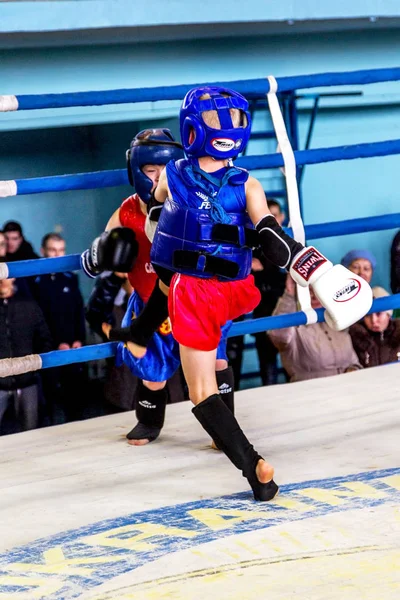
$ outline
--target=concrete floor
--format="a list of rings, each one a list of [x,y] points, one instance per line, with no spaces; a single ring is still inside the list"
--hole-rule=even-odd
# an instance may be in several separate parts
[[[206,435],[191,414],[189,402],[168,406],[166,424],[159,441],[144,447],[130,447],[123,438],[135,421],[133,413],[124,413],[0,438],[0,505],[1,511],[0,600],[61,600],[196,599],[341,600],[393,600],[400,597],[400,365],[391,365],[331,378],[243,391],[237,394],[236,411],[242,427],[259,452],[274,464],[281,493],[272,503],[254,503],[246,481],[221,453],[212,450]]]

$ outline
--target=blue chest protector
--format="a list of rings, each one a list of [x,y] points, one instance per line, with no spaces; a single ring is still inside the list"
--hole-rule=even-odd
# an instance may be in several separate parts
[[[168,184],[172,197],[165,201],[151,249],[151,262],[176,272],[203,278],[210,278],[216,276],[221,280],[234,280],[246,278],[251,271],[252,247],[257,245],[257,235],[246,213],[245,182],[248,178],[248,172],[234,167],[225,168],[211,174],[204,172],[185,159],[174,162],[168,162],[166,169]]]

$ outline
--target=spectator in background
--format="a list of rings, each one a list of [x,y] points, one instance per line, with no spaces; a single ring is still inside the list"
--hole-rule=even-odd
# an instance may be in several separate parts
[[[40,309],[35,301],[16,292],[13,279],[2,279],[0,283],[0,359],[14,357],[20,357],[32,354],[47,352],[52,349],[52,342],[50,333]],[[38,376],[35,371],[15,376],[0,378],[0,424],[8,408],[14,411],[17,424],[22,430],[29,430],[38,427],[38,415],[39,395]]]
[[[4,224],[3,231],[6,238],[7,245],[6,262],[34,259],[39,257],[34,251],[31,244],[24,239],[22,228],[18,222],[10,221]]]
[[[353,345],[361,364],[365,367],[370,367],[398,361],[400,360],[400,321],[392,318],[393,310],[387,310],[370,314],[365,316],[362,321],[351,326],[349,331],[352,339]],[[374,299],[377,298],[386,297],[390,295],[386,290],[381,287],[373,287],[372,290]]]
[[[395,236],[392,243],[391,248],[391,270],[390,275],[391,281],[390,281],[392,293],[395,294],[400,292],[400,230]]]
[[[1,230],[0,233],[0,260],[2,257],[4,260],[7,252],[7,244],[5,235]]]
[[[260,252],[258,254],[253,252],[252,271],[256,287],[261,291],[261,299],[260,303],[253,312],[253,318],[258,318],[270,316],[274,309],[285,288],[286,275],[286,271],[274,265]],[[261,380],[263,385],[272,385],[277,383],[277,349],[264,331],[254,334],[256,342],[256,347],[259,363]],[[278,223],[282,226],[285,219],[285,214],[282,210],[280,204],[274,200],[268,199],[268,207]]]
[[[274,330],[267,332],[270,338],[280,353],[283,366],[289,375],[291,382],[323,377],[351,371],[361,368],[356,354],[353,348],[350,336],[347,330],[337,331],[330,328],[326,322]],[[291,277],[287,275],[285,291],[283,295],[279,300],[273,314],[278,315],[296,312],[298,310],[296,298],[296,285]],[[311,305],[313,309],[321,308],[321,305],[311,289]]]
[[[85,325],[84,306],[77,275],[71,272],[65,272],[42,275],[38,275],[34,280],[33,293],[35,298],[42,310],[52,335],[55,345],[55,349],[62,350],[81,347],[85,339]],[[66,246],[64,238],[59,233],[48,233],[42,238],[41,253],[44,258],[51,258],[65,256]]]
[[[85,320],[83,299],[79,287],[78,277],[73,272],[66,272],[41,275],[33,279],[32,294],[42,310],[54,342],[54,349],[63,350],[81,347],[85,340]],[[54,398],[61,404],[67,421],[77,420],[81,418],[84,401],[82,396],[85,386],[85,367],[81,364],[76,363],[53,370],[50,376],[46,373],[44,378],[46,399],[52,406]],[[60,257],[65,255],[66,246],[64,238],[59,233],[48,233],[42,238],[41,253],[43,257],[48,258]],[[53,384],[49,385],[50,380],[54,379]]]
[[[371,282],[374,271],[376,267],[376,259],[372,253],[365,249],[355,249],[350,251],[341,259],[341,264],[351,271],[364,279],[369,283]]]
[[[7,247],[7,251],[5,257],[6,262],[11,262],[23,260],[35,259],[40,257],[34,252],[31,244],[24,239],[21,225],[18,222],[10,221],[5,224],[3,230],[6,239]],[[31,297],[31,288],[33,281],[33,277],[23,277],[17,279],[15,283],[18,292],[28,297]]]

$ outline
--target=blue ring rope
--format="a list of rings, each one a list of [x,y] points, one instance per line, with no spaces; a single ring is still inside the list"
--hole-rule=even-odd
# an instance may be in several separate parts
[[[53,258],[48,258],[25,260],[6,263],[8,270],[8,278],[14,278],[33,276],[63,272],[81,270],[80,258],[80,254],[74,254],[61,257]]]
[[[103,359],[111,357],[115,355],[117,346],[117,342],[107,343],[83,347],[78,349],[60,350],[40,354],[43,369],[86,361]],[[301,325],[306,325],[307,317],[303,311],[294,313],[250,320],[233,324],[229,332],[228,337],[229,337]],[[371,308],[370,313],[383,311],[400,307],[400,293],[395,295],[374,300]],[[316,311],[318,315],[318,322],[324,322],[324,309],[322,308]]]
[[[400,227],[400,213],[354,219],[350,220],[308,225],[305,226],[305,232],[307,240],[360,233],[392,229]],[[35,259],[6,263],[8,270],[8,277],[22,277],[71,271],[76,271],[81,269],[79,253],[62,257]],[[293,235],[291,228],[284,228],[289,235]]]
[[[16,179],[17,189],[17,195],[22,195],[55,191],[63,191],[81,189],[92,189],[125,185],[129,185],[126,169],[118,169],[105,171],[23,179]],[[308,150],[294,151],[297,166],[337,161],[378,157],[400,154],[400,139],[377,142]],[[241,157],[235,162],[237,166],[253,170],[284,167],[282,153]]]
[[[36,109],[102,105],[147,102],[166,100],[181,100],[189,89],[204,84],[204,82],[181,85],[134,89],[103,90],[99,91],[52,94],[22,95],[16,95],[19,105],[18,110],[29,110]],[[299,89],[348,85],[362,85],[383,82],[400,80],[400,67],[390,68],[344,72],[335,72],[318,74],[283,77],[277,78],[279,92],[291,91]],[[247,80],[209,83],[206,84],[232,88],[249,97],[264,97],[269,91],[270,86],[267,78]]]
[[[86,361],[106,359],[115,355],[118,343],[116,342],[109,342],[101,344],[82,347],[82,348],[66,350],[58,350],[46,353],[40,354],[43,369],[77,363],[88,362]]]

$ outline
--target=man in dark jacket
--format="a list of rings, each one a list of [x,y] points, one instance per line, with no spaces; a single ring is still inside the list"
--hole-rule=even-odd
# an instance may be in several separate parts
[[[18,222],[10,221],[4,224],[3,231],[6,237],[7,247],[6,262],[34,259],[39,257],[34,251],[31,244],[24,239],[22,228]]]
[[[81,347],[85,340],[85,326],[84,305],[77,276],[71,272],[38,275],[33,281],[32,292],[35,299],[42,310],[53,339],[55,350],[67,350]],[[56,398],[61,405],[67,421],[72,421],[81,419],[85,393],[85,367],[81,364],[74,364],[49,370],[44,376],[46,401],[49,405],[49,412],[53,413],[53,405]],[[43,257],[48,258],[60,257],[65,255],[65,239],[57,233],[49,233],[42,238],[41,253]]]
[[[0,280],[0,358],[22,357],[30,354],[43,353],[52,350],[52,342],[50,333],[40,309],[34,300],[15,292],[14,279]],[[19,427],[24,431],[38,427],[38,380],[36,372],[30,372],[20,375],[0,378],[0,424],[8,407],[13,407]]]
[[[24,239],[22,228],[18,222],[10,221],[4,224],[3,232],[6,238],[7,250],[5,257],[5,262],[11,262],[23,260],[37,259],[39,257],[34,251],[31,244]],[[32,277],[23,277],[16,280],[15,285],[16,289],[21,293],[27,296],[31,296]]]
[[[391,289],[394,294],[400,292],[400,230],[395,236],[392,242],[391,251]]]
[[[85,339],[85,320],[83,299],[79,287],[78,277],[73,272],[64,272],[43,275],[39,275],[34,278],[34,283],[32,288],[34,297],[42,310],[54,341],[55,349],[61,350],[81,347]],[[43,257],[48,258],[60,257],[65,255],[66,246],[63,237],[57,233],[49,233],[42,238],[41,253]]]

